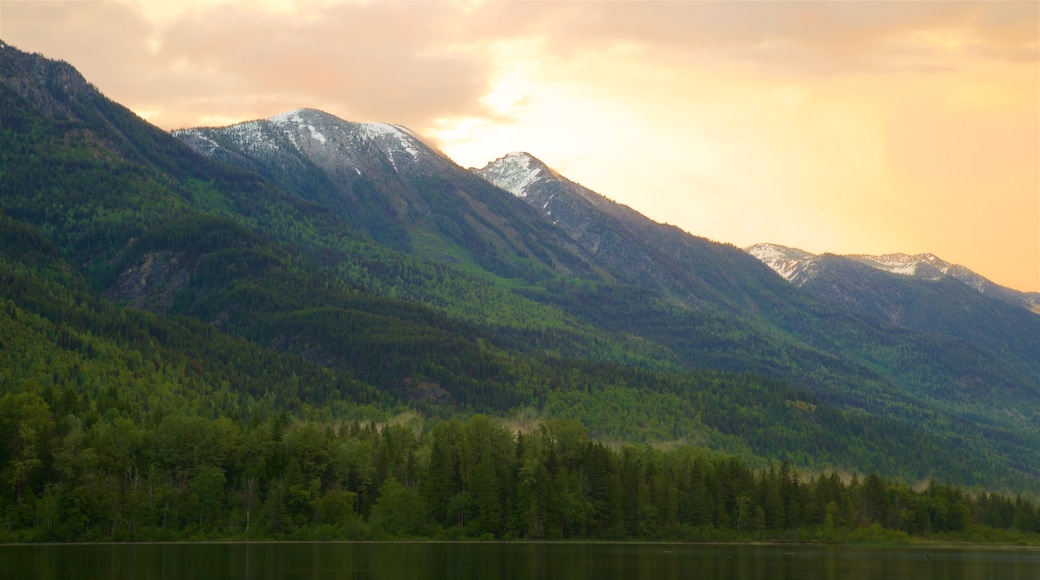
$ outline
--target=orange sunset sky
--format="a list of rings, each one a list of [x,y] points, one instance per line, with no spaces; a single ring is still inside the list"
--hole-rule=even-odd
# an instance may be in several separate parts
[[[931,252],[1017,290],[1040,291],[1040,2],[576,2],[199,0],[74,2],[1,0],[0,38],[16,47],[70,62],[104,93],[164,129],[230,123],[270,116],[297,107],[315,107],[353,121],[382,121],[408,125],[463,166],[480,166],[510,151],[527,150],[568,177],[653,218],[712,239],[741,246],[770,241],[814,252],[852,253]]]

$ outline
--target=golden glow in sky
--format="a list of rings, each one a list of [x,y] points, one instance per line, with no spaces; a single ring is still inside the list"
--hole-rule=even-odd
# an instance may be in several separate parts
[[[931,252],[1017,290],[1040,291],[1040,4],[1033,2],[736,2],[338,2],[329,0],[30,2],[0,0],[0,38],[16,47],[69,61],[103,92],[162,128],[224,124],[270,116],[296,107],[316,107],[350,120],[401,123],[420,133],[463,166],[480,166],[510,151],[528,151],[573,180],[656,219],[712,239],[741,246],[768,241],[816,252],[849,253]]]

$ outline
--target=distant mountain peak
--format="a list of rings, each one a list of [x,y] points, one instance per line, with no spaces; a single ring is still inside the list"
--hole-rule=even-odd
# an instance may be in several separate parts
[[[771,260],[806,259],[814,256],[814,255],[798,249],[771,243],[759,243],[745,249],[745,251],[759,259],[760,261]]]
[[[300,114],[309,110],[310,109],[298,108],[281,113],[268,118],[268,121],[280,125],[284,125],[294,123],[298,124],[304,122]]]
[[[379,122],[353,122],[344,120],[318,109],[308,108],[298,108],[269,117],[267,121],[280,126],[308,126],[315,123],[324,124],[338,124],[352,126],[358,128],[365,137],[371,139],[389,136],[397,138],[402,136],[409,139],[419,139],[413,132],[404,126]]]
[[[395,152],[407,153],[414,160],[419,159],[420,153],[416,145],[422,142],[412,131],[402,126],[379,122],[361,123],[346,121],[320,110],[307,108],[299,108],[270,117],[267,121],[282,128],[293,143],[299,146],[293,136],[304,136],[301,129],[306,129],[312,139],[324,146],[333,134],[353,133],[354,141],[366,141],[382,147],[396,167],[396,161],[393,157]]]
[[[184,129],[172,133],[206,156],[218,155],[220,149],[230,147],[263,159],[282,154],[301,155],[326,168],[348,166],[352,172],[361,175],[370,159],[367,152],[377,152],[398,173],[406,167],[414,165],[434,153],[415,133],[403,126],[384,123],[362,123],[347,121],[320,110],[309,108],[298,108],[264,119],[244,122],[225,127]]]
[[[970,281],[956,274],[953,270],[960,268],[965,273],[970,273],[967,269],[945,261],[930,253],[925,253],[912,255],[901,253],[894,253],[881,255],[851,255],[847,257],[875,268],[893,273],[929,280],[937,280],[950,275],[957,276],[980,291],[984,291],[979,283],[984,279],[980,276]]]
[[[998,285],[965,267],[946,261],[931,253],[913,254],[891,253],[880,255],[854,254],[842,257],[888,273],[920,280],[934,281],[949,277],[956,279],[983,294],[1040,314],[1040,294],[1021,292]],[[802,286],[814,278],[820,271],[822,257],[801,250],[770,243],[761,243],[745,248],[746,252],[757,258],[783,277],[797,286]]]
[[[536,182],[543,179],[556,179],[555,174],[542,162],[527,152],[512,152],[487,164],[484,168],[475,171],[495,186],[510,192],[517,197],[527,197],[529,188]]]
[[[783,277],[797,286],[801,286],[816,275],[816,255],[798,249],[770,243],[759,243],[744,249],[745,251],[761,261]]]

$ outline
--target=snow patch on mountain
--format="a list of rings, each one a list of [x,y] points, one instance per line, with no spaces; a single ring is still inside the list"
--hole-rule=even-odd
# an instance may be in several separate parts
[[[303,125],[304,122],[300,115],[303,109],[295,109],[290,111],[284,112],[273,116],[268,119],[271,122],[277,125],[285,125],[290,124]]]
[[[228,147],[259,159],[271,159],[286,155],[292,158],[303,157],[329,170],[347,169],[360,176],[365,164],[372,162],[372,153],[378,151],[395,172],[413,168],[426,159],[428,150],[420,138],[403,126],[380,123],[357,123],[342,120],[318,110],[301,108],[284,112],[263,120],[250,121],[220,128],[188,129],[172,133],[184,140],[199,152],[212,157],[220,149]],[[290,162],[284,159],[278,163]]]
[[[929,253],[913,255],[894,253],[895,254],[873,255],[858,254],[843,256],[879,270],[885,271],[893,274],[927,280],[936,280],[952,275],[982,291],[981,277],[962,267],[951,264]],[[809,279],[807,275],[811,265],[817,260],[818,256],[804,251],[775,244],[763,243],[748,247],[744,250],[769,266],[790,281],[798,279],[803,283]],[[971,274],[962,276],[958,273]]]
[[[419,153],[412,141],[417,138],[409,131],[400,126],[383,123],[366,123],[360,125],[361,132],[368,140],[375,141],[382,139],[386,139],[396,143],[403,151],[411,155],[413,159],[418,159]]]
[[[898,253],[879,255],[848,255],[844,257],[892,274],[923,280],[933,281],[948,277],[952,277],[983,294],[1026,309],[1040,315],[1040,294],[1019,292],[996,284],[963,266],[950,263],[930,253],[911,255]],[[819,274],[820,257],[804,251],[773,244],[764,243],[745,248],[746,252],[755,257],[796,286],[801,286]]]
[[[533,157],[524,152],[513,152],[490,163],[477,173],[493,184],[511,193],[517,197],[527,197],[529,187],[537,181],[547,176],[543,166],[536,162],[532,163]]]
[[[881,255],[851,255],[847,257],[881,270],[887,271],[896,274],[924,279],[935,280],[951,275],[955,265],[940,259],[933,254],[928,253],[912,255],[897,253]]]
[[[200,129],[181,129],[170,132],[173,136],[186,142],[197,152],[208,157],[212,157],[215,152],[220,149],[220,145],[213,140]]]
[[[307,126],[311,133],[312,137],[320,142],[324,145],[327,141],[324,135],[315,129],[313,125],[307,125]]]
[[[817,256],[804,251],[775,244],[763,243],[744,248],[746,252],[758,259],[787,280],[799,286],[811,279],[818,273]]]
[[[253,122],[246,122],[214,130],[217,135],[224,135],[232,138],[236,143],[240,143],[246,151],[253,152],[260,152],[267,148],[268,137],[266,135],[264,129],[259,123]],[[296,142],[294,136],[290,131],[285,132],[295,146]]]
[[[907,276],[913,276],[917,273],[918,267],[918,263],[914,262],[910,262],[889,268],[886,269],[892,273]]]

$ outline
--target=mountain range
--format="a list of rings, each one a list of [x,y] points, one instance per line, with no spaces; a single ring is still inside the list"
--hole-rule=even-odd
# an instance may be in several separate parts
[[[569,180],[527,153],[508,154],[477,170],[460,167],[403,126],[347,121],[305,108],[229,127],[185,129],[168,134],[106,98],[69,65],[6,47],[0,53],[0,218],[3,222],[2,395],[43,392],[56,410],[65,395],[96,401],[78,412],[102,422],[106,412],[145,424],[173,411],[241,419],[283,413],[326,421],[414,412],[430,418],[486,412],[507,419],[565,417],[580,420],[600,439],[636,443],[695,443],[762,461],[781,458],[806,468],[872,471],[913,480],[934,475],[959,484],[1035,490],[1040,470],[1032,459],[1040,448],[1040,317],[950,278],[931,280],[896,277],[856,260],[837,258],[843,267],[810,266],[795,285],[747,252],[657,223]]]
[[[1040,292],[1021,292],[997,284],[963,266],[950,263],[930,253],[912,255],[898,254],[874,255],[853,254],[839,257],[867,265],[877,270],[917,280],[936,281],[949,277],[962,282],[982,294],[1025,309],[1040,315]],[[805,286],[825,268],[836,262],[832,254],[816,255],[797,249],[769,243],[760,243],[744,249],[760,260],[789,281],[801,287]]]

